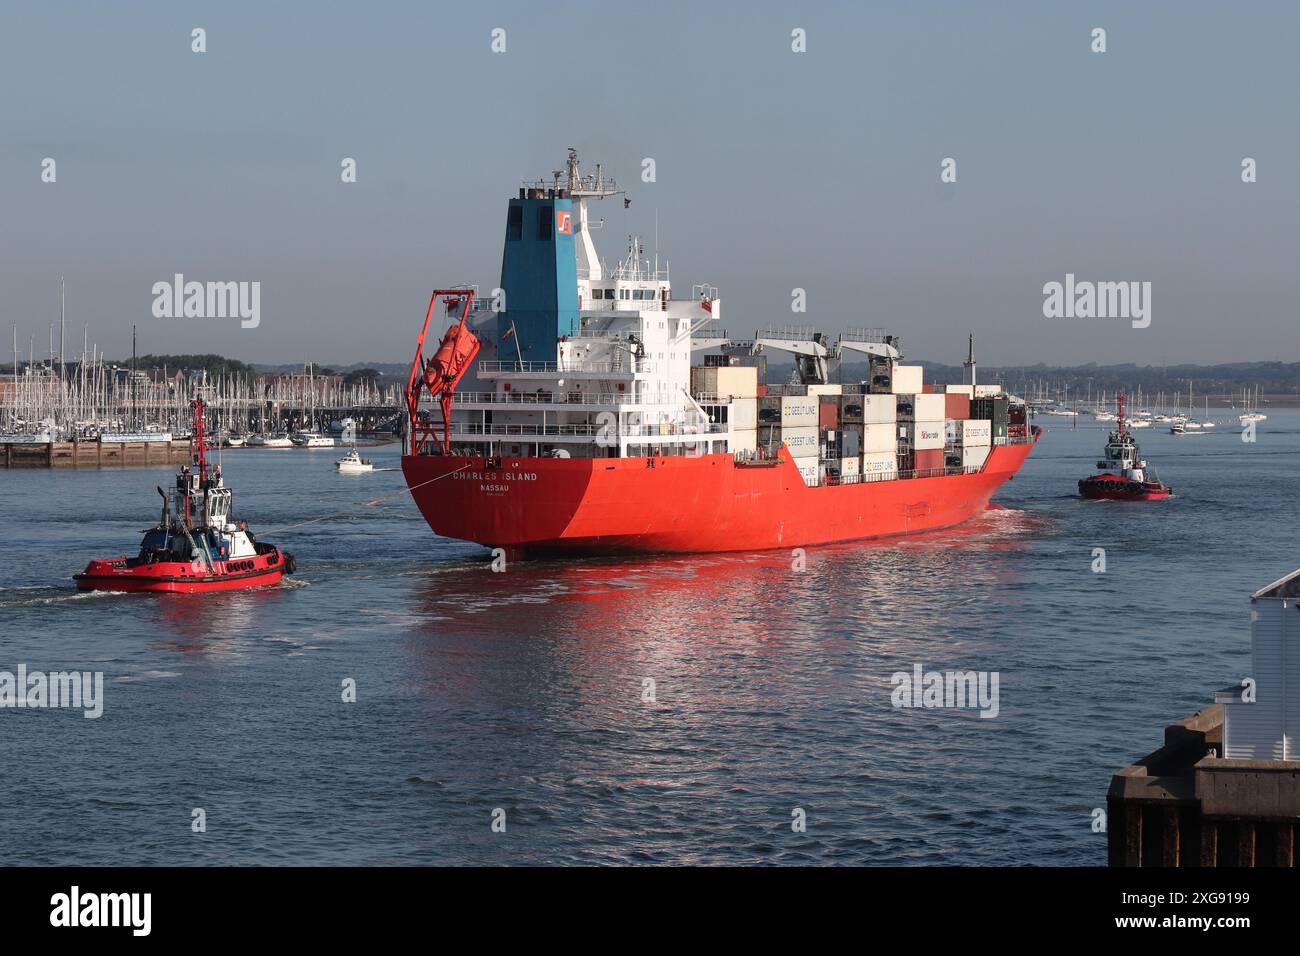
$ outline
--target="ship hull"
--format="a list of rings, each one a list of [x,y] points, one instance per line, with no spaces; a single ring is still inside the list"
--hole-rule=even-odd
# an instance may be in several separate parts
[[[1101,475],[1079,481],[1079,492],[1082,497],[1094,500],[1145,501],[1166,499],[1172,496],[1172,488],[1156,482],[1137,482],[1122,480],[1110,475]]]
[[[737,466],[730,454],[678,457],[601,459],[501,457],[499,467],[488,470],[485,458],[432,455],[402,457],[403,470],[414,499],[434,533],[502,549],[511,556],[660,554],[767,550],[912,534],[959,525],[983,511],[996,491],[1020,469],[1034,444],[994,446],[983,469],[973,473],[808,488],[791,458],[767,467]]]
[[[279,584],[293,565],[293,558],[287,554],[282,561],[278,552],[273,563],[267,554],[235,562],[221,562],[216,574],[207,573],[205,568],[186,562],[157,562],[146,564],[134,564],[125,558],[91,561],[83,573],[73,576],[79,591],[95,590],[136,593],[147,592],[190,594],[267,587]]]

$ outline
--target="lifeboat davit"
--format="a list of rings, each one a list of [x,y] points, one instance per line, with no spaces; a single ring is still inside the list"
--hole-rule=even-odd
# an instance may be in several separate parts
[[[1097,462],[1097,467],[1103,471],[1078,482],[1079,494],[1085,498],[1134,501],[1158,500],[1172,497],[1173,489],[1161,481],[1142,456],[1140,449],[1126,425],[1125,410],[1125,396],[1121,393],[1118,397],[1117,430],[1110,433],[1105,451],[1105,459]]]
[[[163,500],[160,523],[145,532],[138,555],[92,560],[82,573],[73,576],[79,590],[190,593],[233,590],[274,585],[296,570],[294,557],[270,544],[257,541],[244,522],[233,519],[231,489],[225,486],[219,466],[209,470],[206,463],[203,424],[203,401],[193,400],[195,454],[192,466],[183,466],[177,477],[174,493],[175,508],[163,488],[157,489]]]

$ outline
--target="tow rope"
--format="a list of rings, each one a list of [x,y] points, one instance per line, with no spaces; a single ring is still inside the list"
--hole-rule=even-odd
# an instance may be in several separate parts
[[[265,531],[257,532],[259,536],[275,534],[332,519],[351,516],[360,508],[372,507],[392,498],[399,497],[408,493],[471,467],[467,464],[429,480],[407,488],[402,491],[368,500],[347,511],[329,514],[286,526]]]

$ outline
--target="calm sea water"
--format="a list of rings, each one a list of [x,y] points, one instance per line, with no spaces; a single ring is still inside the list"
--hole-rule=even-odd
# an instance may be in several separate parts
[[[1091,471],[1105,432],[1046,418],[1047,435],[993,510],[961,529],[920,539],[809,550],[805,572],[793,572],[789,552],[661,559],[520,563],[494,574],[481,548],[433,537],[409,500],[399,470],[348,478],[333,473],[334,451],[242,450],[223,455],[238,510],[262,536],[296,553],[301,571],[288,587],[241,594],[177,597],[77,594],[69,577],[91,557],[132,551],[159,510],[154,485],[169,481],[171,469],[0,472],[0,669],[103,670],[106,711],[95,721],[71,711],[1,710],[0,836],[11,864],[335,864],[586,863],[1103,864],[1105,837],[1091,832],[1090,811],[1104,804],[1110,773],[1158,746],[1164,725],[1195,711],[1249,671],[1248,593],[1300,565],[1300,411],[1274,411],[1250,445],[1235,430],[1179,439],[1156,427],[1138,436],[1179,497],[1164,503],[1081,502],[1074,482]],[[920,662],[926,669],[998,671],[1001,713],[894,709],[890,675]],[[271,535],[270,530],[338,511],[350,516]],[[206,811],[207,833],[191,832],[193,808]],[[1091,572],[1096,547],[1106,548],[1107,573]],[[369,453],[394,470],[398,447]],[[791,832],[793,809],[806,812],[807,832]],[[357,702],[342,702],[344,679],[356,680]],[[505,833],[491,830],[495,809],[505,810]]]

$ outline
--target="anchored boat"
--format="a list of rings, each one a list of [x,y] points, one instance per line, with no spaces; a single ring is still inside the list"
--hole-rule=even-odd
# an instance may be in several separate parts
[[[976,385],[973,343],[964,385],[925,388],[920,365],[903,365],[899,339],[881,330],[854,330],[834,342],[811,329],[781,329],[735,340],[716,328],[722,304],[715,287],[699,283],[683,296],[656,254],[652,261],[634,236],[624,259],[611,267],[597,255],[589,206],[623,192],[600,171],[584,176],[571,149],[566,167],[550,181],[526,184],[508,204],[500,290],[483,299],[471,288],[438,288],[431,296],[407,383],[408,421],[402,467],[414,499],[433,531],[521,556],[759,550],[916,533],[959,524],[982,512],[997,489],[1020,469],[1042,431],[1029,425],[1026,404],[995,385]],[[762,382],[766,351],[793,354],[799,382],[781,387]],[[869,365],[868,381],[834,385],[831,373],[845,355]],[[422,350],[440,304],[451,321],[431,358]],[[694,351],[722,350],[694,366]]]
[[[1118,397],[1117,430],[1110,432],[1105,451],[1105,460],[1097,461],[1097,467],[1103,471],[1078,482],[1079,492],[1084,498],[1138,501],[1170,498],[1173,492],[1172,488],[1161,481],[1153,468],[1143,459],[1138,445],[1126,426],[1125,411],[1125,396],[1121,393]]]
[[[192,400],[194,454],[193,465],[182,466],[171,498],[159,487],[163,502],[159,525],[145,531],[138,555],[91,561],[83,572],[74,576],[79,590],[192,593],[231,590],[274,585],[296,570],[293,556],[270,544],[257,541],[245,523],[232,517],[232,490],[225,486],[219,465],[211,469],[206,465],[203,400]]]

